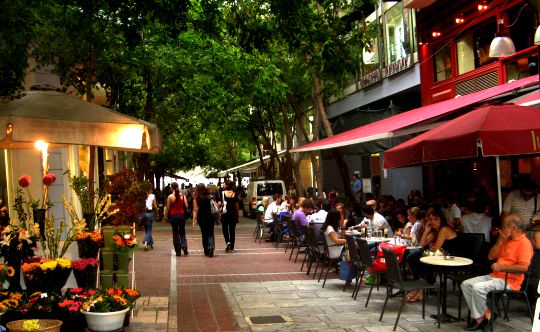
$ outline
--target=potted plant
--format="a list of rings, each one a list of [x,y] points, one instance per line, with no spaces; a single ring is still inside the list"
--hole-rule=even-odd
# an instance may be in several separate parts
[[[90,290],[85,292],[87,296],[84,300],[81,306],[81,311],[85,316],[89,329],[95,331],[114,331],[122,328],[126,315],[133,307],[136,300],[140,295],[136,290],[130,289],[110,288],[106,290]]]

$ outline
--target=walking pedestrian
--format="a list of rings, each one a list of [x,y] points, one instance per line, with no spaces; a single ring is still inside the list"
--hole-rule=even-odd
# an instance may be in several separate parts
[[[145,211],[143,214],[142,222],[145,228],[145,234],[143,244],[144,249],[146,252],[149,248],[153,249],[153,243],[152,230],[154,215],[158,210],[156,199],[155,195],[152,192],[152,185],[148,182],[147,197],[145,203]]]
[[[213,257],[215,248],[214,237],[215,216],[212,212],[211,205],[215,203],[207,188],[203,183],[200,183],[196,186],[194,200],[192,222],[194,228],[198,222],[198,224],[201,230],[203,248],[206,256]]]
[[[226,213],[222,214],[221,218],[222,230],[226,245],[225,252],[234,252],[235,242],[235,233],[236,225],[239,219],[239,202],[240,200],[237,196],[234,190],[234,182],[228,179],[225,183],[225,189],[222,193],[223,204],[226,204]]]
[[[167,197],[164,218],[167,218],[171,224],[173,236],[173,245],[177,256],[181,256],[182,250],[187,257],[188,254],[188,249],[185,228],[186,211],[188,207],[188,203],[185,195],[180,192],[178,184],[179,183],[173,182],[171,186],[173,192]]]

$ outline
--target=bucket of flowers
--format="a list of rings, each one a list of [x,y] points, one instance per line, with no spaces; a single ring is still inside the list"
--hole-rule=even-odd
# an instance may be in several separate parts
[[[59,294],[62,288],[65,284],[71,272],[71,260],[63,258],[50,259],[37,257],[33,257],[26,260],[21,267],[27,289],[30,292],[43,291],[51,293]]]
[[[84,258],[70,262],[73,270],[78,286],[83,289],[88,289],[96,287],[97,274],[97,270],[99,263],[98,259],[92,258]]]
[[[114,331],[122,328],[127,314],[133,307],[136,300],[140,295],[136,290],[131,289],[110,288],[106,290],[89,290],[85,292],[88,296],[84,300],[80,308],[85,317],[89,329],[93,331]]]
[[[76,235],[76,239],[78,247],[79,253],[79,258],[97,258],[100,246],[101,246],[102,238],[101,233],[96,231],[91,232],[81,232]]]

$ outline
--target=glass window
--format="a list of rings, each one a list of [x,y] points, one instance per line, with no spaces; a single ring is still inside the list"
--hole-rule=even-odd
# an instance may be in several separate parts
[[[78,148],[79,164],[80,174],[78,175],[83,175],[88,176],[89,174],[89,158],[90,150],[89,146],[87,146],[79,145]]]
[[[408,56],[410,53],[410,44],[407,37],[408,35],[407,19],[404,15],[403,10],[403,6],[401,2],[396,4],[385,13],[385,29],[386,51],[387,65]]]
[[[496,32],[496,23],[493,19],[488,23],[471,31],[466,32],[462,37],[457,40],[457,52],[458,74],[462,74],[488,64],[498,59],[494,58],[489,58],[489,48]]]
[[[362,75],[366,75],[378,69],[380,62],[379,43],[380,29],[380,25],[376,19],[376,14],[375,12],[367,18],[365,19],[367,27],[366,32],[368,36],[373,36],[366,44],[363,50],[362,58],[364,66]]]
[[[451,59],[450,45],[446,44],[435,52],[434,57],[433,55],[434,61],[434,72],[435,76],[434,78],[436,82],[438,82],[449,78],[452,76]]]
[[[257,186],[257,196],[271,196],[276,193],[283,195],[283,187],[281,182],[266,182],[264,183],[259,183]]]

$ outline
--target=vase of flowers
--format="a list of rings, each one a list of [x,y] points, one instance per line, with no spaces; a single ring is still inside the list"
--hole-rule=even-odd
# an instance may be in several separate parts
[[[133,307],[136,300],[140,295],[136,290],[130,289],[109,288],[105,291],[101,290],[93,290],[93,294],[86,298],[81,307],[81,311],[84,315],[89,329],[93,331],[114,331],[123,328],[125,317]]]
[[[97,270],[99,263],[97,259],[93,258],[86,258],[72,261],[71,265],[79,288],[85,289],[96,288]]]
[[[79,253],[79,258],[97,258],[99,250],[102,240],[102,236],[100,232],[92,231],[94,232],[82,232],[77,234],[76,237]]]

